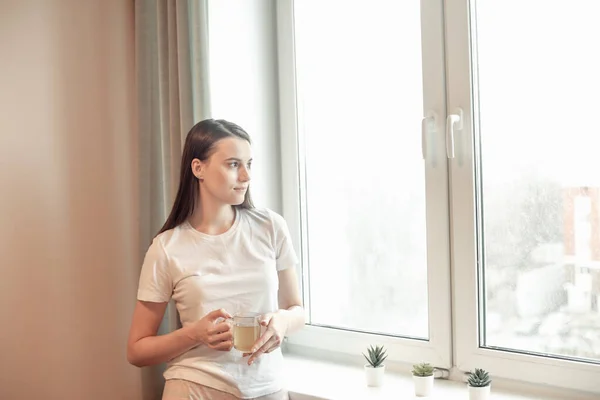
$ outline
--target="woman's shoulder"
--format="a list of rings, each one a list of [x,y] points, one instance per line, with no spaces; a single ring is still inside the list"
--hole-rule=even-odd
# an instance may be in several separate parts
[[[253,207],[255,208],[242,209],[242,213],[252,222],[263,225],[267,225],[273,228],[278,229],[285,223],[284,218],[279,214],[271,209],[264,207]]]
[[[168,247],[170,243],[177,240],[181,238],[181,234],[187,227],[187,221],[175,227],[162,232],[158,234],[153,238],[151,246],[157,246],[163,248],[163,249]]]

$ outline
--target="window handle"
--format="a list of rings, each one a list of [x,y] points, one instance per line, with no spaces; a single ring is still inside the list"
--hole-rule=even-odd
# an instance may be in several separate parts
[[[422,120],[421,140],[422,150],[422,156],[423,160],[427,161],[428,152],[429,146],[429,139],[435,137],[437,116],[433,111],[429,111],[426,115]]]
[[[461,131],[463,128],[463,114],[462,109],[458,108],[455,113],[447,115],[446,128],[446,147],[447,157],[451,159],[455,157],[455,142],[454,137],[455,131]]]

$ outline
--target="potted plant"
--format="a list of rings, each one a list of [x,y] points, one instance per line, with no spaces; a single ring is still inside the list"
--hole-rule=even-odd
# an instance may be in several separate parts
[[[479,368],[475,368],[473,372],[467,372],[467,380],[469,391],[469,396],[470,400],[485,400],[489,398],[490,389],[491,385],[491,379],[487,371]]]
[[[374,349],[372,345],[368,349],[368,356],[362,353],[365,358],[368,362],[368,364],[365,364],[364,368],[366,376],[367,386],[380,386],[383,384],[383,380],[385,369],[384,361],[387,357],[386,352],[383,346],[376,346]]]
[[[434,378],[433,374],[435,368],[428,363],[421,363],[413,365],[412,373],[415,391],[415,395],[418,397],[425,397],[430,395],[433,387]]]

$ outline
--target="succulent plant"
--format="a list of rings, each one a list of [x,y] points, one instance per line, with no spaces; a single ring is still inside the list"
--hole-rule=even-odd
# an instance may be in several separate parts
[[[369,354],[368,358],[364,353],[362,353],[365,358],[368,362],[373,368],[377,368],[381,366],[383,362],[387,357],[386,352],[383,346],[376,346],[374,349],[372,345],[367,349]]]
[[[435,368],[428,363],[420,363],[418,364],[413,365],[412,374],[415,376],[423,377],[432,376]]]
[[[487,371],[479,368],[475,368],[473,372],[467,372],[466,374],[468,377],[467,382],[469,386],[476,387],[483,387],[491,385],[491,379]]]

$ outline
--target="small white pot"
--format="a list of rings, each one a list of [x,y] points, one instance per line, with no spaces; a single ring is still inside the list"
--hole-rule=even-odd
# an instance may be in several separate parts
[[[385,370],[385,365],[381,365],[380,367],[374,368],[369,364],[366,364],[364,367],[367,385],[367,386],[371,386],[376,387],[381,386],[383,383],[384,374]]]
[[[415,395],[418,397],[426,397],[431,395],[432,390],[434,381],[434,375],[422,377],[423,376],[417,376],[413,375],[414,386],[415,390]]]
[[[489,386],[481,387],[476,387],[468,386],[469,392],[469,399],[472,400],[486,400],[489,398],[491,385],[487,385]]]

